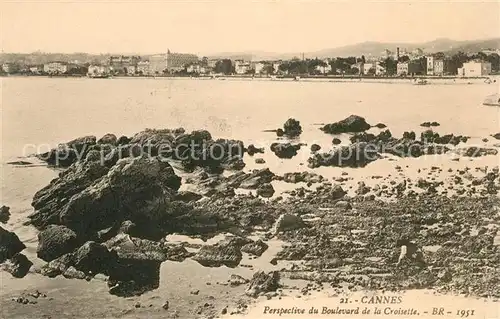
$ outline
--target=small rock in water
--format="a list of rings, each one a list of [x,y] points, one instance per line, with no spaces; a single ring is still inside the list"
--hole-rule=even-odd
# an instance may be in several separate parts
[[[275,191],[272,185],[273,184],[267,183],[259,186],[256,192],[257,194],[258,195],[265,198],[269,198],[273,196]]]
[[[321,146],[317,144],[312,144],[311,146],[311,150],[312,152],[316,152],[320,150],[321,150]]]
[[[264,159],[262,158],[256,158],[255,161],[256,164],[264,164],[266,163]]]
[[[10,216],[10,207],[3,205],[0,208],[0,221],[1,223],[5,223],[9,220]]]
[[[342,143],[340,139],[336,138],[333,138],[332,143],[334,145],[338,145]]]
[[[249,282],[250,281],[246,279],[240,276],[241,275],[232,274],[229,280],[231,286],[237,286],[245,284]]]
[[[198,290],[194,290],[190,292],[192,293],[190,294],[194,295],[198,295],[200,291]]]
[[[269,273],[265,273],[264,271],[260,271],[255,273],[252,279],[248,288],[246,289],[245,294],[252,297],[257,297],[262,294],[269,292],[276,291],[279,287],[280,273],[277,271],[273,271]]]
[[[162,307],[164,310],[168,310],[169,308],[169,301],[165,301],[165,302],[162,306]]]
[[[289,118],[284,124],[283,129],[283,133],[289,137],[295,137],[299,136],[302,132],[302,128],[301,127],[300,122],[292,118]]]
[[[25,161],[11,161],[13,162],[9,162],[6,164],[13,165],[19,165],[21,166],[32,165],[33,163]]]

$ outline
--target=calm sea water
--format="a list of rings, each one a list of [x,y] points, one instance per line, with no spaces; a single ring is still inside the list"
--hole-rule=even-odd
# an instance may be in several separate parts
[[[308,147],[294,160],[279,160],[271,154],[268,147],[276,138],[274,134],[261,131],[281,127],[289,116],[300,120],[304,131],[300,140],[309,144],[314,142],[330,149],[332,137],[321,132],[317,124],[338,121],[351,114],[363,115],[370,124],[385,123],[395,136],[409,130],[420,130],[419,124],[425,121],[435,121],[442,123],[437,132],[470,135],[474,144],[491,134],[500,132],[500,109],[481,105],[485,97],[498,92],[498,86],[492,84],[415,86],[410,84],[297,82],[242,80],[144,79],[93,79],[31,78],[1,78],[2,154],[1,203],[11,207],[12,216],[7,228],[15,230],[28,245],[28,255],[36,250],[36,231],[21,225],[31,211],[30,203],[34,193],[58,174],[44,167],[16,167],[5,163],[47,147],[83,135],[95,135],[99,137],[107,133],[130,135],[146,128],[164,128],[183,127],[187,130],[208,129],[214,137],[234,138],[267,146],[266,165],[277,173],[307,168],[305,164],[309,152]],[[323,174],[339,173],[340,169],[322,168],[317,171]],[[388,162],[380,161],[370,165],[383,171]],[[248,168],[257,167],[251,157],[247,162]],[[367,170],[357,170],[357,175],[367,175]],[[498,163],[498,157],[489,160]]]

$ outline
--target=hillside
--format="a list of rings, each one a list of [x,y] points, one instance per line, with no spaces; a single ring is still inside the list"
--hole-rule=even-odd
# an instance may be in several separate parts
[[[412,51],[418,48],[430,53],[441,52],[455,53],[461,51],[468,53],[475,53],[482,50],[489,49],[500,49],[500,38],[482,40],[464,41],[458,41],[442,38],[423,43],[386,43],[369,41],[357,44],[328,49],[312,52],[305,52],[304,55],[307,58],[324,58],[335,57],[358,56],[364,55],[377,57],[385,54],[385,50],[388,49],[394,52],[398,46],[401,50]],[[237,52],[213,55],[218,56],[230,57],[233,56],[250,55],[256,60],[283,59],[290,59],[294,57],[301,57],[302,53],[298,52],[292,53],[278,53],[274,54],[268,53],[264,55],[259,52],[249,52]]]
[[[304,57],[309,58],[327,58],[336,57],[359,56],[363,55],[376,57],[384,55],[386,48],[394,52],[398,46],[401,50],[412,51],[419,48],[429,53],[442,52],[453,54],[459,51],[467,53],[476,53],[479,51],[487,49],[500,49],[500,38],[468,41],[458,41],[442,38],[424,43],[396,43],[368,42],[311,52],[304,52]],[[107,61],[112,54],[66,53],[53,53],[35,52],[33,53],[0,53],[0,63],[11,62],[16,62],[29,65],[41,64],[53,61],[59,61],[85,63],[101,63]],[[258,51],[247,51],[245,52],[227,52],[214,54],[207,56],[210,58],[222,58],[251,60],[255,61],[262,60],[287,60],[296,57],[302,57],[302,53],[298,52],[292,53],[274,53]],[[150,56],[136,53],[133,55],[141,55],[146,59]]]

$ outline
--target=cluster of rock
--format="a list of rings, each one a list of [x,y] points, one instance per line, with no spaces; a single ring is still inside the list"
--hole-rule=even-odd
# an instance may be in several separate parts
[[[431,193],[425,193],[418,196],[405,196],[393,203],[383,203],[378,200],[360,201],[349,199],[353,208],[348,210],[336,205],[320,210],[308,210],[318,218],[308,222],[309,227],[281,234],[280,238],[288,243],[277,256],[277,260],[300,260],[306,262],[296,264],[290,277],[296,279],[314,280],[316,282],[327,282],[337,285],[348,283],[350,289],[362,288],[390,290],[432,288],[487,297],[500,297],[500,292],[494,286],[494,277],[500,274],[498,267],[490,267],[499,263],[498,245],[494,241],[500,226],[493,226],[490,218],[498,205],[498,198],[492,197],[475,198],[461,197],[448,198]],[[397,266],[399,250],[395,243],[400,237],[410,238],[419,247],[424,250],[424,265],[405,260],[404,266]],[[484,274],[482,278],[477,277],[478,273]],[[357,278],[363,274],[363,279]]]
[[[152,129],[147,129],[136,134],[131,138],[123,136],[119,138],[112,134],[107,134],[97,141],[95,136],[86,136],[61,144],[56,148],[46,153],[38,154],[37,157],[54,166],[67,167],[79,160],[83,160],[88,157],[99,158],[108,166],[113,166],[119,159],[144,155],[153,156],[160,156],[165,159],[182,161],[183,167],[187,170],[192,169],[197,166],[209,167],[213,169],[225,168],[236,169],[241,169],[245,166],[242,158],[245,150],[243,142],[234,140],[220,139],[214,140],[209,132],[205,130],[198,130],[187,134],[183,128],[158,130]]]
[[[450,144],[455,146],[461,143],[466,143],[470,137],[458,135],[460,136],[456,136],[453,134],[448,134],[441,136],[437,133],[432,131],[433,130],[428,130],[426,131],[421,133],[421,141],[424,142],[428,143],[445,144]]]
[[[39,228],[37,256],[48,263],[41,270],[41,274],[52,277],[61,275],[68,278],[88,279],[100,273],[109,277],[108,282],[110,293],[123,296],[143,293],[159,286],[159,265],[166,260],[181,261],[190,256],[204,266],[237,266],[243,251],[259,257],[267,248],[266,243],[238,237],[212,246],[205,246],[196,254],[188,253],[184,247],[171,244],[162,239],[172,232],[190,235],[212,236],[223,230],[236,229],[240,232],[251,231],[255,225],[270,227],[279,211],[273,206],[269,206],[252,196],[239,196],[234,193],[234,188],[254,189],[260,197],[271,197],[275,193],[271,183],[276,177],[268,168],[247,173],[239,172],[226,177],[213,167],[223,167],[229,159],[205,157],[202,161],[181,162],[182,168],[188,171],[200,171],[194,182],[200,189],[205,186],[211,191],[197,193],[186,191],[180,192],[181,180],[170,164],[177,158],[164,159],[160,154],[163,143],[172,142],[177,146],[183,139],[203,141],[209,145],[222,144],[229,148],[233,145],[243,146],[237,142],[224,140],[212,141],[210,134],[204,130],[185,135],[182,130],[146,130],[129,139],[115,137],[108,135],[97,141],[93,138],[78,139],[50,152],[48,164],[56,164],[55,160],[63,151],[78,155],[68,157],[68,161],[58,162],[59,166],[68,166],[60,175],[35,194],[32,205],[35,210],[29,217],[29,224]],[[5,259],[18,260],[16,255],[25,245],[5,255]],[[251,145],[246,152],[255,153],[262,151]],[[204,195],[211,198],[205,201],[199,201]],[[255,211],[256,207],[263,207],[259,214]],[[125,156],[116,156],[124,151]]]
[[[110,293],[123,296],[141,293],[159,287],[159,267],[165,260],[178,261],[190,258],[207,267],[238,267],[244,252],[259,257],[269,248],[262,240],[253,241],[245,237],[257,228],[271,230],[271,234],[292,243],[279,254],[278,259],[307,261],[304,271],[318,271],[325,268],[349,267],[350,274],[368,273],[371,282],[359,284],[365,287],[400,287],[415,279],[408,287],[437,285],[449,288],[459,284],[452,278],[473,276],[464,272],[466,267],[477,267],[485,271],[488,264],[499,263],[498,254],[494,254],[493,233],[482,221],[492,216],[493,199],[448,199],[437,195],[438,182],[421,179],[414,186],[424,191],[423,195],[408,189],[413,185],[405,180],[388,189],[372,187],[360,182],[352,199],[340,185],[332,185],[320,175],[309,172],[295,172],[277,176],[266,168],[245,173],[240,171],[228,176],[221,174],[224,168],[243,168],[242,157],[215,156],[245,150],[242,142],[230,140],[213,140],[208,131],[195,131],[186,135],[182,129],[172,130],[147,130],[129,138],[109,134],[98,140],[93,137],[76,139],[44,155],[49,164],[67,167],[60,175],[35,194],[32,205],[35,210],[28,222],[39,230],[37,256],[48,263],[41,270],[42,275],[86,279],[101,273],[107,275]],[[377,135],[365,132],[371,127],[362,117],[352,116],[343,121],[322,127],[324,132],[335,134],[351,132],[350,145],[337,147],[331,153],[313,154],[309,161],[310,167],[327,166],[362,167],[380,158],[385,153],[400,156],[419,156],[449,151],[446,145],[464,141],[464,137],[423,132],[418,141],[414,132],[405,132],[402,138],[394,138],[389,130],[380,131]],[[423,245],[441,245],[440,251],[426,259],[439,270],[412,268],[403,277],[392,266],[396,240],[403,234]],[[13,275],[23,277],[32,265],[21,252],[25,247],[14,234],[0,228],[0,264]],[[170,243],[164,239],[167,234],[177,233],[207,238],[223,231],[239,234],[212,245],[204,245],[195,253],[189,252],[181,245]],[[254,297],[264,292],[275,291],[279,286],[279,272],[254,274],[246,293]],[[292,183],[322,183],[316,190],[297,189],[287,201],[274,197],[273,182],[277,180]],[[301,144],[275,143],[270,148],[280,158],[289,158],[297,154]],[[472,182],[485,187],[487,194],[496,194],[499,180],[498,171],[492,171],[482,181]],[[183,183],[196,187],[196,191],[179,191],[182,181],[172,166],[176,161],[191,174]],[[398,197],[398,204],[384,204],[374,199],[385,192]],[[290,135],[302,130],[298,122],[289,120],[285,126]],[[168,160],[162,156],[163,145],[176,146],[181,152],[170,152]],[[336,282],[344,279],[340,271],[335,277],[321,273],[320,279]],[[460,225],[480,228],[479,235],[464,232]],[[255,191],[257,195],[236,195],[237,188]],[[264,151],[250,144],[245,151],[250,155]],[[465,152],[475,153],[483,154],[488,150],[468,148]],[[193,152],[198,155],[187,160],[178,155]],[[456,261],[458,266],[449,266],[442,255]],[[429,139],[442,147],[430,149],[426,143]],[[372,256],[382,260],[382,264],[372,262]],[[220,153],[211,153],[217,144]],[[68,154],[62,163],[57,157]],[[375,274],[390,274],[382,279]],[[459,247],[460,242],[465,243],[466,250]],[[465,259],[453,259],[455,255]]]
[[[252,255],[259,256],[269,247],[261,241],[255,242],[249,239],[241,237],[231,237],[221,241],[214,245],[202,246],[200,250],[191,258],[204,266],[211,267],[215,267],[226,266],[232,268],[238,266],[242,258],[242,252],[251,253]]]
[[[359,132],[363,132],[368,130],[372,127],[369,125],[364,118],[356,115],[351,115],[343,120],[334,123],[328,124],[322,127],[321,130],[329,134],[352,133]]]
[[[433,121],[434,122],[424,122],[420,124],[420,126],[425,127],[436,127],[441,125],[437,122]]]
[[[459,135],[448,134],[441,136],[430,129],[422,133],[418,141],[415,132],[404,132],[402,138],[394,138],[389,130],[380,131],[377,135],[365,132],[370,127],[362,117],[353,115],[339,122],[327,125],[321,129],[324,131],[331,134],[348,133],[353,133],[350,138],[351,145],[337,147],[328,152],[322,153],[315,153],[308,159],[309,167],[314,168],[321,166],[358,167],[363,167],[375,160],[382,158],[381,154],[389,154],[400,157],[419,157],[423,155],[443,154],[451,150],[446,145],[451,145],[455,146],[468,141],[468,137]],[[470,148],[465,151],[465,156],[479,156],[491,154],[496,154],[495,149],[480,148],[482,149]],[[339,144],[341,140],[337,140],[334,144]]]

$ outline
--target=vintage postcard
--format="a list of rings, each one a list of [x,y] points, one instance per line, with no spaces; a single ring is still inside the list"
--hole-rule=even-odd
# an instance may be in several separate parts
[[[0,0],[0,115],[1,119],[0,266],[0,319],[56,318],[306,319],[339,318],[500,319],[500,1],[172,0],[157,1]]]

